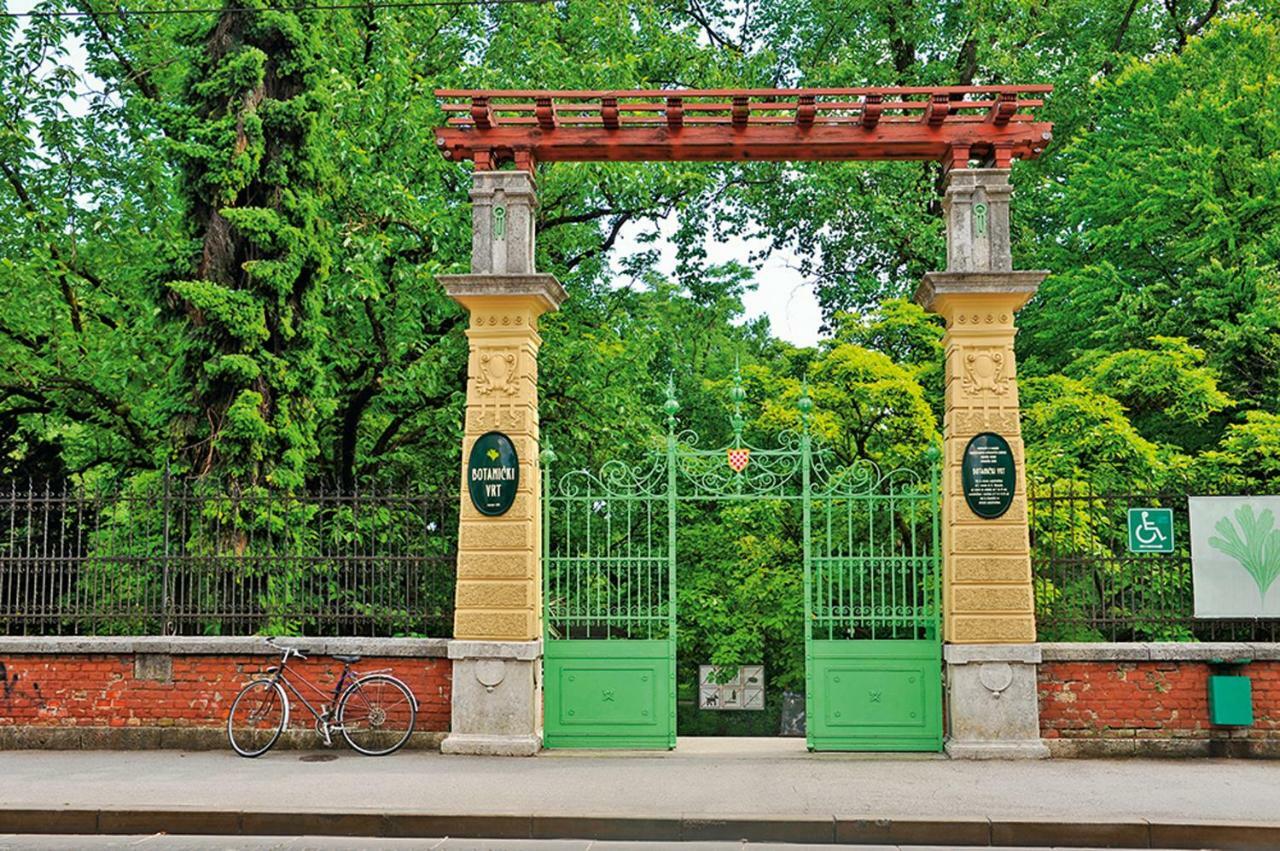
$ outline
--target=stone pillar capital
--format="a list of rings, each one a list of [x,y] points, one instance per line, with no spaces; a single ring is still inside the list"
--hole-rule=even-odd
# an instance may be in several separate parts
[[[927,310],[943,316],[949,326],[976,328],[982,323],[1012,326],[1013,313],[1021,308],[1035,293],[1048,271],[1033,270],[1000,272],[931,272],[925,274],[915,293],[915,301]],[[986,314],[994,312],[991,320]]]
[[[990,194],[998,194],[1011,195],[1010,169],[988,168],[964,168],[947,171],[944,184],[946,195],[958,195],[972,192],[981,189]]]
[[[567,297],[565,290],[554,276],[547,274],[471,274],[467,275],[443,275],[438,278],[448,295],[473,314],[473,331],[477,326],[474,317],[477,312],[499,310],[505,305],[517,310],[532,312],[535,318],[543,313],[557,310]]]
[[[948,272],[1010,272],[1012,267],[1009,210],[1012,193],[1008,169],[953,169],[946,174],[943,204],[946,227]]]
[[[533,175],[529,171],[515,170],[478,170],[473,173],[473,180],[470,195],[473,202],[490,199],[495,193],[502,192],[511,197],[520,197],[529,199],[529,204],[536,205],[536,187]]]

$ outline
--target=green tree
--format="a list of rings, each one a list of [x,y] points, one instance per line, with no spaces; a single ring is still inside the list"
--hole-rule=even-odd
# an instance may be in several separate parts
[[[1133,64],[1097,88],[1097,122],[1055,154],[1066,170],[1060,191],[1061,239],[1040,239],[1033,261],[1054,270],[1021,320],[1029,371],[1059,370],[1089,349],[1112,351],[1143,347],[1152,336],[1180,337],[1206,353],[1206,364],[1221,376],[1223,390],[1242,405],[1276,412],[1280,391],[1280,163],[1267,154],[1280,136],[1280,92],[1274,72],[1280,57],[1280,22],[1252,14],[1230,18],[1187,42],[1183,52]]]
[[[1224,417],[1217,416],[1234,404],[1220,389],[1214,369],[1204,366],[1205,352],[1189,345],[1184,338],[1153,337],[1151,349],[1130,349],[1109,353],[1093,351],[1073,364],[1070,371],[1081,375],[1089,388],[1114,398],[1124,406],[1127,416],[1139,433],[1152,442],[1175,444],[1183,448],[1200,448],[1213,441],[1218,430],[1208,426],[1210,420],[1221,421]]]
[[[259,0],[223,13],[193,41],[200,47],[167,122],[182,167],[187,214],[199,251],[167,283],[187,335],[185,382],[193,391],[193,411],[178,420],[182,456],[195,474],[218,473],[234,486],[266,484],[294,487],[304,483],[308,462],[317,455],[317,422],[331,413],[318,348],[326,333],[321,320],[322,288],[329,273],[330,253],[319,206],[332,174],[323,139],[330,104],[318,48],[317,12],[297,12],[274,0]]]

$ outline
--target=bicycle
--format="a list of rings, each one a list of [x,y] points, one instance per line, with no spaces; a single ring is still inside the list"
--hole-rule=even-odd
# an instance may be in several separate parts
[[[403,747],[413,732],[418,710],[417,699],[406,684],[383,669],[361,674],[350,667],[361,660],[361,656],[332,654],[332,658],[344,666],[331,694],[302,675],[287,668],[290,658],[306,659],[309,651],[277,644],[273,638],[266,638],[267,643],[282,652],[280,664],[266,669],[267,677],[254,680],[244,686],[234,700],[228,717],[227,732],[230,744],[239,755],[250,758],[260,756],[274,746],[290,721],[290,703],[285,688],[314,716],[317,733],[323,737],[326,746],[332,746],[332,732],[337,730],[353,749],[364,755],[377,756],[390,754]],[[317,694],[334,703],[320,701],[319,712],[299,691],[292,679],[299,680]]]

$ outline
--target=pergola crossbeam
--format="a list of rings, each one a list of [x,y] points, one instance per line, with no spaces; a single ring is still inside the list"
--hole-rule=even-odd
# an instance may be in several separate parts
[[[1052,87],[1045,85],[1009,86],[620,91],[438,90],[447,125],[437,130],[437,144],[450,160],[474,160],[480,168],[493,168],[504,161],[633,161],[938,160],[961,168],[971,157],[991,163],[1038,157],[1051,137],[1051,125],[1037,120],[1034,113]]]

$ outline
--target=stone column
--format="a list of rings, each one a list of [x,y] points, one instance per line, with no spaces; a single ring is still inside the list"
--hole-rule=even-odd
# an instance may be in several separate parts
[[[537,386],[538,318],[564,301],[565,293],[554,277],[534,272],[534,185],[531,173],[520,171],[477,171],[474,176],[472,275],[441,276],[446,292],[470,312],[467,399],[462,454],[462,477],[454,637],[448,648],[453,667],[451,732],[442,743],[442,752],[457,754],[533,755],[541,748],[541,612],[539,423]],[[518,478],[514,502],[498,516],[480,512],[471,499],[467,478],[471,448],[481,436],[496,431],[509,438],[517,456]]]
[[[942,537],[944,630],[949,724],[947,752],[956,757],[1043,757],[1048,753],[1039,736],[1036,673],[1039,654],[1035,631],[1024,468],[1014,350],[1015,313],[1034,293],[1047,272],[1012,270],[1008,206],[1012,192],[1007,169],[959,169],[948,173],[944,203],[947,231],[947,271],[926,274],[915,300],[944,317],[946,369]],[[1004,513],[992,519],[977,515],[966,502],[962,466],[970,439],[991,432],[1008,442],[1015,470],[1013,498]]]

